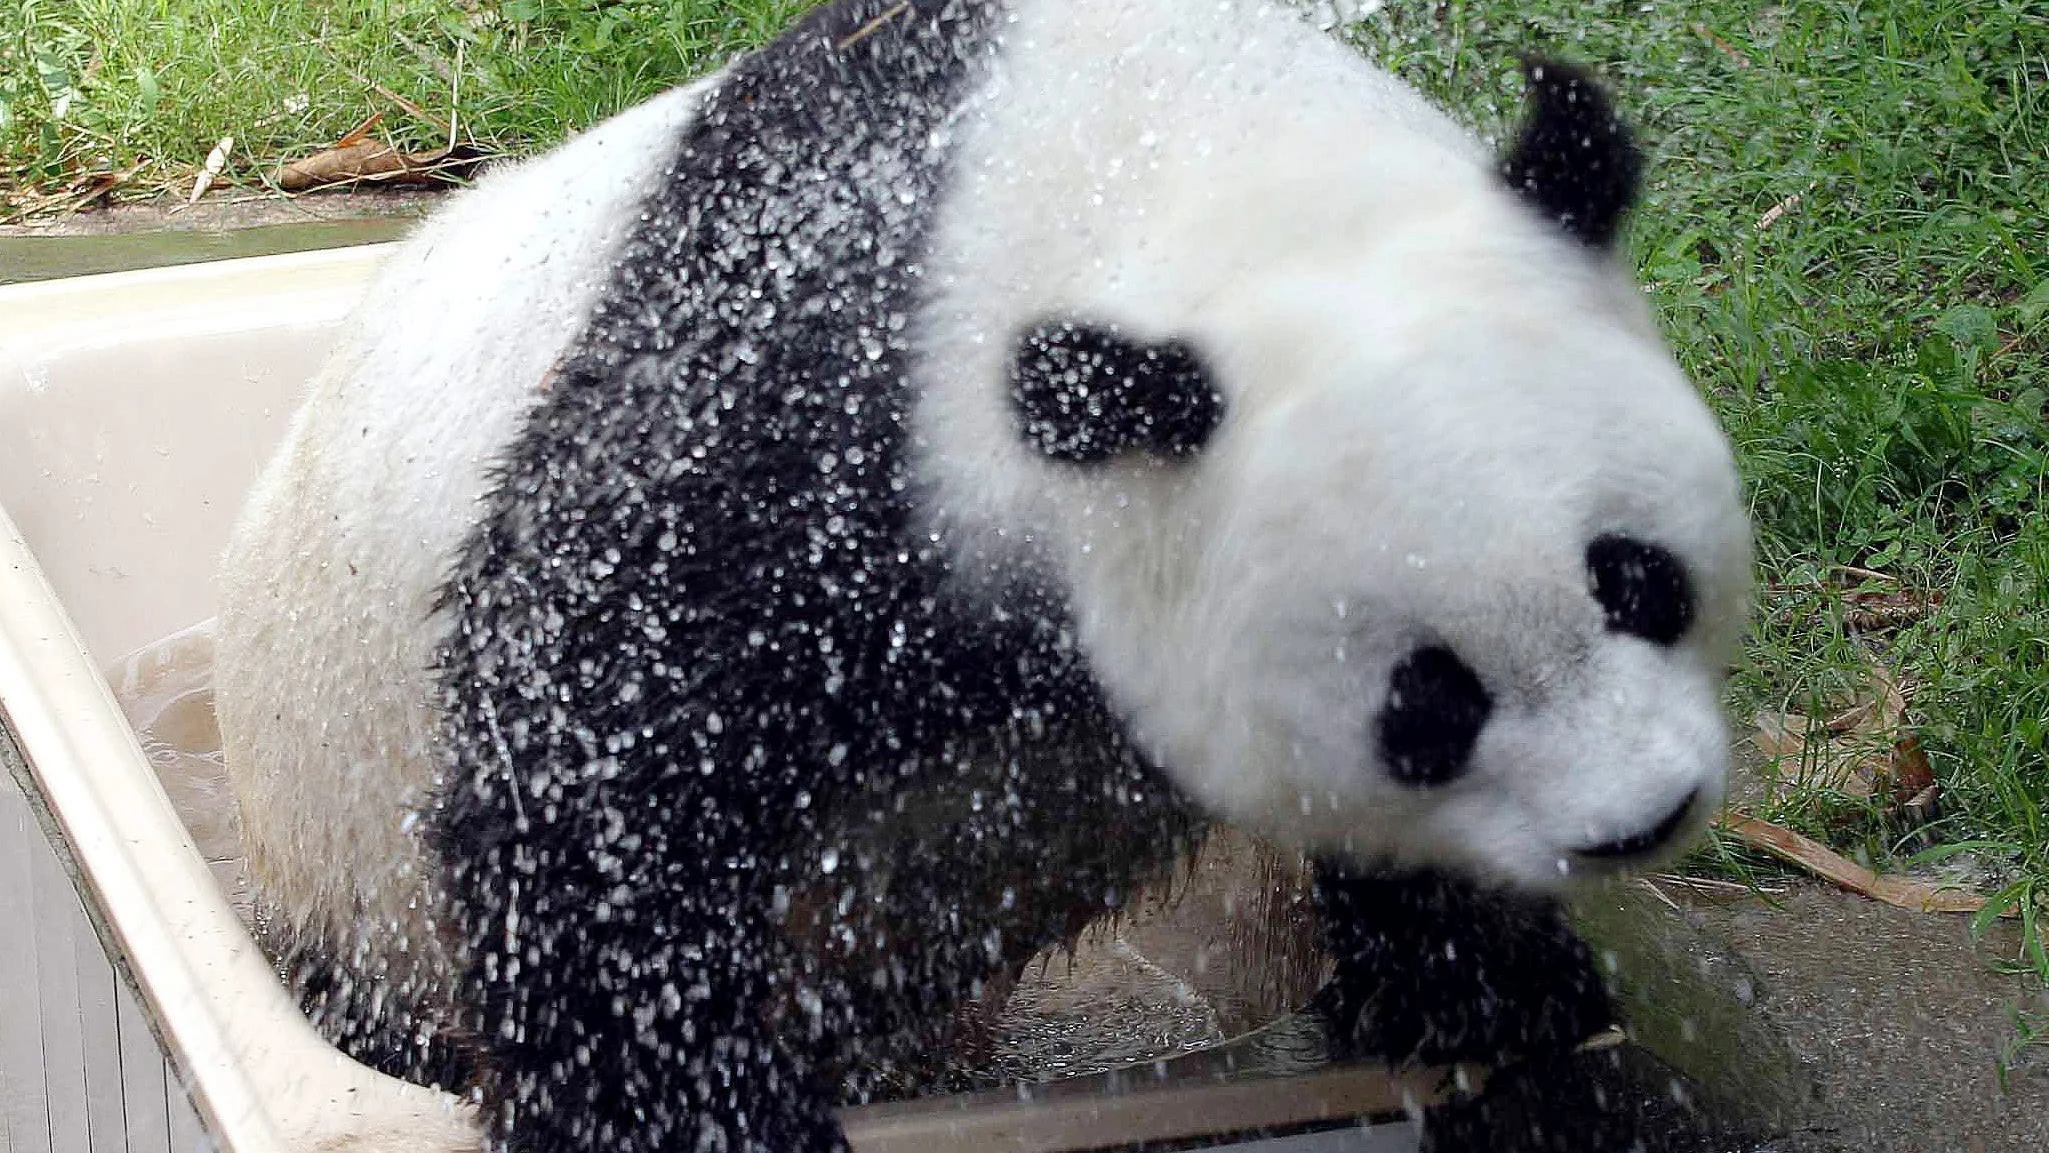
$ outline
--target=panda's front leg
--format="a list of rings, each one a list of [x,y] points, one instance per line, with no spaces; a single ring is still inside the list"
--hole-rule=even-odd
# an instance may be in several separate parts
[[[765,864],[716,831],[719,821],[685,820],[690,804],[660,805],[669,826],[642,823],[630,834],[605,815],[631,811],[633,797],[603,794],[572,807],[593,817],[568,819],[572,806],[554,806],[555,824],[543,822],[544,805],[523,805],[496,845],[473,841],[449,873],[466,945],[464,999],[480,1050],[481,1112],[494,1149],[532,1153],[837,1153],[847,1148],[816,1066],[815,1051],[835,1012],[831,996],[808,984],[773,914]],[[453,831],[481,833],[474,823]]]
[[[1315,893],[1327,946],[1337,966],[1316,1007],[1330,1022],[1334,1044],[1342,1055],[1401,1061],[1498,1063],[1565,1053],[1613,1022],[1613,1006],[1590,952],[1555,901],[1490,889],[1449,873],[1430,871],[1381,872],[1321,861],[1315,869]]]
[[[1322,862],[1316,870],[1316,894],[1336,972],[1317,1001],[1339,1056],[1440,1064],[1469,1061],[1494,1067],[1484,1094],[1432,1108],[1425,1116],[1423,1148],[1428,1153],[1605,1153],[1683,1147],[1670,1120],[1656,1122],[1611,1052],[1576,1052],[1585,1039],[1614,1022],[1614,1008],[1592,955],[1555,901],[1483,887],[1451,874],[1429,871],[1377,873]]]

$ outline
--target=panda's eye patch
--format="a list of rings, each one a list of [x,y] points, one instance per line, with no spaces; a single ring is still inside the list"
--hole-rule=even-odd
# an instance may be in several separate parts
[[[1662,645],[1673,645],[1686,633],[1694,618],[1695,604],[1688,575],[1680,561],[1669,550],[1616,533],[1594,538],[1585,552],[1591,592],[1603,609],[1608,629]]]
[[[1051,458],[1076,463],[1100,462],[1134,449],[1172,458],[1191,454],[1204,446],[1223,418],[1224,402],[1194,348],[1180,340],[1141,342],[1122,335],[1114,328],[1067,321],[1051,321],[1035,326],[1018,338],[1011,364],[1012,395],[1020,436]]]
[[[1378,719],[1378,741],[1390,775],[1399,783],[1419,787],[1445,784],[1465,772],[1477,737],[1491,714],[1492,700],[1476,674],[1451,649],[1434,645],[1417,648],[1391,670],[1387,700]]]

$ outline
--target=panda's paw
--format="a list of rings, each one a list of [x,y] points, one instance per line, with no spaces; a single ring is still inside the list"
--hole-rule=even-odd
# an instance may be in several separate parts
[[[1316,890],[1326,943],[1336,961],[1335,973],[1314,1007],[1326,1019],[1334,1051],[1339,1057],[1425,1063],[1474,1062],[1497,1064],[1520,1058],[1565,1053],[1613,1022],[1612,1005],[1592,955],[1554,902],[1482,887],[1458,877],[1438,872],[1362,873],[1329,864],[1318,865]]]

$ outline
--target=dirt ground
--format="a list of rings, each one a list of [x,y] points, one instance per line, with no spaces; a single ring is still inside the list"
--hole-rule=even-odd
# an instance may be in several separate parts
[[[2016,1036],[2011,1014],[2016,1008],[2049,1014],[2049,997],[2022,978],[2000,975],[1994,963],[2016,951],[2019,933],[2010,925],[1995,926],[1983,942],[1972,942],[1965,917],[1905,912],[1821,885],[1804,883],[1774,898],[1777,909],[1757,899],[1688,909],[1686,918],[1748,963],[1760,978],[1759,1003],[1819,1084],[1813,1129],[1784,1146],[1791,1150],[1836,1149],[1858,1153],[2032,1153],[2049,1148],[2049,1045],[2014,1053],[2004,1088],[1998,1075],[2002,1049]]]
[[[417,217],[445,195],[442,191],[411,189],[374,189],[355,191],[329,191],[288,198],[280,195],[231,195],[211,197],[192,205],[161,201],[114,205],[43,222],[0,225],[0,238],[65,238],[119,236],[164,232],[226,232],[281,225]]]

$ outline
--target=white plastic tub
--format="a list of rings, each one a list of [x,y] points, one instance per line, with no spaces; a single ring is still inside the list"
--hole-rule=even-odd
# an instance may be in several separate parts
[[[148,1084],[149,1027],[181,1076],[208,1134],[232,1153],[259,1153],[439,1132],[459,1141],[467,1120],[440,1097],[373,1074],[329,1049],[304,1022],[266,965],[174,811],[98,670],[122,654],[209,616],[211,571],[240,497],[337,323],[355,301],[381,250],[361,248],[43,283],[0,290],[0,716],[12,781],[0,820],[0,850],[28,880],[14,896],[35,911],[16,959],[34,954],[34,967],[0,972],[12,988],[0,1000],[8,1144],[19,1153],[186,1146],[200,1138],[159,1065],[155,1101],[129,1106]],[[118,988],[100,989],[86,923],[141,999],[123,1018]],[[66,900],[54,860],[75,869],[92,923]],[[56,844],[37,838],[20,814],[38,809]],[[66,942],[79,963],[67,973],[60,963]],[[99,1051],[112,1041],[121,1057],[111,1066]],[[74,1005],[81,1024],[70,1029],[63,1012]],[[115,1001],[111,1031],[100,1001]]]
[[[0,756],[17,780],[0,782],[0,1153],[188,1153],[208,1137],[230,1153],[452,1149],[473,1144],[468,1116],[453,1100],[371,1073],[328,1048],[302,1020],[255,946],[178,815],[100,673],[123,655],[210,617],[212,568],[243,494],[345,314],[359,299],[383,245],[0,288]],[[1443,1075],[1339,1068],[1285,1082],[1244,1085],[1197,1063],[1190,1074],[1132,1092],[1101,1081],[1042,1094],[1029,1105],[1008,1094],[849,1111],[845,1121],[860,1151],[1059,1150],[1397,1110],[1434,1096]],[[1364,1151],[1415,1147],[1406,1125],[1320,1134],[1302,1149]],[[144,1027],[153,1029],[178,1076],[168,1076]],[[183,1108],[180,1077],[197,1115]]]

